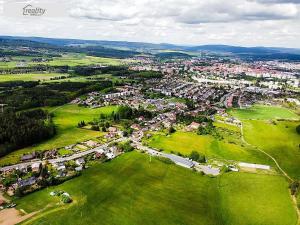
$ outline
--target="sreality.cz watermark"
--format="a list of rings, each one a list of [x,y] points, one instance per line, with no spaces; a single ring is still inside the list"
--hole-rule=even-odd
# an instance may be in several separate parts
[[[3,9],[2,11],[4,16],[10,17],[23,18],[31,19],[43,17],[63,17],[68,16],[68,14],[69,8],[67,3],[62,2],[58,3],[50,0],[44,0],[42,1],[37,1],[24,3],[20,2],[7,2],[3,4]]]
[[[30,4],[29,4],[24,7],[23,8],[23,15],[26,16],[41,16],[45,14],[46,10],[46,9],[34,6]]]

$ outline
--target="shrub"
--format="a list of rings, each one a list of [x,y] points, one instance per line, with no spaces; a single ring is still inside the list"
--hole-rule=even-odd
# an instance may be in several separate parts
[[[300,133],[300,126],[299,124],[296,128],[296,131],[299,135]]]
[[[205,156],[201,154],[196,151],[192,151],[189,156],[189,158],[193,160],[194,161],[201,162],[199,163],[204,163],[206,160]]]
[[[164,163],[169,164],[174,164],[174,163],[171,159],[163,157],[156,157],[158,160]]]

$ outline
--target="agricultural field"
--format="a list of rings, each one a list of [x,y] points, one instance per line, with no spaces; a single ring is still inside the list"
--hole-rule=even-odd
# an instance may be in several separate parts
[[[211,158],[223,159],[256,163],[268,164],[273,163],[266,158],[263,154],[251,148],[241,145],[239,138],[234,135],[226,135],[223,140],[218,140],[214,137],[210,135],[199,135],[192,132],[188,132],[178,131],[170,135],[160,134],[155,134],[147,141],[148,145],[157,149],[161,149],[167,152],[178,152],[184,155],[189,155],[193,151],[197,151],[205,155],[206,157]]]
[[[248,120],[243,122],[244,126],[243,126],[245,138],[246,141],[254,146],[256,146],[273,156],[277,161],[284,171],[288,173],[292,178],[300,179],[300,151],[299,147],[300,141],[300,135],[296,131],[296,126],[300,124],[300,122],[278,121],[274,123],[270,123],[269,121]]]
[[[108,65],[117,65],[121,64],[121,61],[119,59],[109,58],[98,57],[81,55],[65,55],[61,57],[54,57],[51,61],[45,62],[40,62],[36,63],[34,62],[30,62],[29,65],[34,65],[43,64],[53,66],[61,66],[65,65],[72,66],[81,66],[97,64]]]
[[[223,224],[238,225],[259,225],[264,224],[273,225],[280,225],[295,224],[297,219],[293,204],[288,192],[286,181],[282,177],[276,176],[241,173],[231,173],[225,174],[218,178],[210,178],[172,164],[166,164],[154,158],[150,163],[147,155],[135,152],[131,152],[123,155],[110,162],[94,165],[84,171],[82,175],[63,184],[38,191],[16,200],[17,208],[23,210],[27,213],[42,210],[32,218],[22,224],[43,224],[47,225],[66,224],[120,224],[124,225],[139,224],[192,224],[219,225]],[[55,190],[62,190],[68,192],[73,199],[73,203],[64,206],[57,197],[50,196],[49,193]]]
[[[64,76],[69,76],[68,74],[54,73],[29,73],[27,74],[14,74],[4,75],[0,75],[0,82],[19,81],[50,81],[51,78],[54,78]]]
[[[300,117],[290,110],[289,109],[278,106],[255,105],[250,108],[244,109],[230,109],[228,112],[235,117],[239,118],[241,120],[247,120],[253,119],[258,120],[279,119],[299,119]]]
[[[0,62],[0,69],[9,69],[13,68],[18,67],[21,61],[22,61],[23,66],[45,65],[56,66],[62,66],[66,65],[71,66],[79,66],[94,65],[98,64],[105,65],[119,65],[123,62],[120,59],[110,58],[87,56],[83,54],[67,54],[60,57],[56,57],[50,58],[49,57],[50,61],[40,62],[33,62],[31,61],[33,57],[24,56],[22,57],[12,57],[12,61],[8,62]]]
[[[291,199],[288,188],[288,184],[285,179],[282,177],[270,175],[261,175],[245,173],[226,173],[220,177],[219,184],[221,195],[220,199],[222,211],[222,216],[226,219],[224,223],[226,225],[233,225],[237,224],[250,225],[260,224],[269,225],[289,224],[293,225],[297,223],[297,214],[295,208],[291,203]]]
[[[67,77],[63,79],[54,80],[50,80],[46,81],[47,83],[52,82],[86,82],[97,81],[101,80],[106,79],[110,80],[114,82],[123,80],[128,81],[130,80],[128,79],[120,79],[120,78],[116,76],[112,76],[111,74],[97,74],[99,75],[83,76],[73,76]]]
[[[300,117],[288,109],[280,107],[270,106],[259,106],[257,105],[248,109],[236,109],[230,111],[231,114],[242,121],[245,140],[250,144],[266,152],[276,159],[276,160],[285,172],[293,178],[300,179],[300,152],[299,147],[300,141],[300,136],[296,132],[296,126],[300,124],[300,121],[288,121],[291,119],[295,120],[300,119]],[[279,120],[273,120],[275,119],[281,119]],[[288,119],[285,122],[284,119]]]
[[[83,141],[88,139],[92,139],[103,135],[103,133],[98,131],[94,131],[86,129],[77,128],[78,122],[83,121],[88,122],[98,118],[101,113],[108,114],[112,112],[117,110],[117,106],[109,106],[100,108],[92,109],[88,108],[80,107],[76,105],[67,104],[59,107],[49,107],[43,108],[54,114],[53,120],[57,128],[57,134],[51,139],[39,144],[35,146],[25,148],[11,153],[5,156],[0,159],[0,166],[10,163],[17,163],[19,160],[22,154],[35,151],[48,150],[55,148],[61,147]]]

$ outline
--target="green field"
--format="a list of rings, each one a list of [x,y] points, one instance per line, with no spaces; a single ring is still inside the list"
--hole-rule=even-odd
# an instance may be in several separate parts
[[[285,172],[287,172],[289,176],[296,179],[300,179],[300,152],[299,148],[300,140],[300,136],[296,132],[296,126],[300,124],[300,121],[274,121],[274,119],[292,119],[299,120],[300,117],[288,109],[282,107],[270,106],[261,106],[257,105],[248,109],[236,109],[230,110],[230,114],[242,120],[245,140],[250,144],[263,150],[273,156]]]
[[[299,116],[297,115],[293,112],[286,108],[275,106],[255,105],[250,108],[244,109],[232,109],[228,110],[230,114],[242,120],[247,119],[263,120],[272,119],[299,119]]]
[[[29,57],[25,56],[21,57],[12,57],[12,61],[8,62],[0,62],[0,68],[3,69],[15,68],[19,63],[21,61],[25,61],[25,66],[43,65],[58,66],[62,66],[66,65],[71,66],[79,66],[94,65],[98,64],[105,65],[119,65],[122,63],[120,59],[110,58],[87,56],[83,54],[66,54],[68,55],[64,55],[61,57],[55,57],[51,60],[47,62],[33,62],[30,60],[34,57]]]
[[[14,74],[4,75],[0,75],[0,82],[18,81],[48,81],[52,78],[64,76],[68,76],[68,74],[52,73],[38,73],[36,74],[30,73],[26,74]]]
[[[42,224],[46,225],[71,224],[105,224],[124,225],[141,224],[145,225],[156,224],[171,224],[228,225],[292,225],[296,223],[296,213],[289,195],[286,182],[283,177],[276,176],[239,173],[231,173],[223,175],[219,178],[210,178],[177,166],[163,163],[155,158],[150,163],[147,155],[135,152],[130,152],[108,163],[94,165],[84,172],[81,176],[56,187],[51,187],[28,195],[16,201],[18,209],[24,209],[27,213],[39,210],[43,211],[23,224]],[[68,192],[74,200],[70,205],[62,206],[57,197],[52,197],[48,194],[54,190],[62,190]]]
[[[52,60],[48,62],[34,63],[33,62],[29,63],[29,65],[46,64],[52,66],[61,66],[65,65],[72,66],[80,66],[97,64],[108,65],[118,65],[122,62],[118,59],[110,58],[96,57],[92,56],[76,55],[72,56],[68,55],[66,55],[62,57],[57,57]]]
[[[128,81],[131,79],[120,79],[120,78],[116,76],[112,76],[111,74],[97,74],[99,75],[83,76],[72,76],[62,79],[54,80],[50,80],[46,81],[47,83],[52,82],[90,82],[97,81],[105,79],[112,80],[113,82],[120,81]]]
[[[152,136],[148,142],[149,146],[169,152],[180,152],[181,154],[188,155],[193,151],[197,151],[205,155],[206,157],[211,158],[233,160],[256,163],[262,163],[269,164],[272,162],[267,159],[264,155],[255,150],[245,146],[244,147],[239,143],[239,139],[231,136],[232,135],[225,136],[224,140],[220,141],[216,139],[210,135],[198,135],[195,133],[178,131],[168,136],[159,134]]]
[[[291,199],[288,188],[288,185],[283,177],[268,175],[262,175],[242,173],[227,173],[220,178],[221,200],[222,216],[226,219],[224,223],[226,225],[253,225],[257,224],[264,225],[277,225],[281,224],[290,225],[297,225],[297,216],[295,208],[291,203]]]
[[[18,162],[22,154],[35,151],[45,150],[49,150],[55,148],[61,147],[101,136],[103,133],[98,131],[94,131],[90,130],[77,128],[78,122],[83,121],[88,122],[93,120],[99,118],[100,113],[109,114],[113,111],[117,110],[117,106],[110,106],[99,108],[93,109],[81,107],[74,105],[67,104],[60,107],[44,108],[47,110],[54,113],[54,117],[53,120],[57,127],[57,134],[53,138],[35,146],[25,148],[11,153],[5,156],[0,159],[0,166],[4,165]]]
[[[265,151],[274,157],[285,172],[286,172],[293,178],[300,179],[300,151],[299,147],[300,141],[300,135],[296,133],[296,126],[300,124],[300,122],[281,121],[277,121],[276,125],[268,121],[252,120],[243,121],[244,126],[243,127],[246,141],[255,146],[256,146]]]

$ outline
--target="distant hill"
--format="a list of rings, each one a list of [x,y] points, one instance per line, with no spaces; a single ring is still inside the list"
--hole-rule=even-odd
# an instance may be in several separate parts
[[[275,59],[284,60],[295,60],[300,61],[300,49],[271,47],[248,47],[224,45],[210,45],[190,46],[176,45],[165,43],[158,44],[141,42],[114,41],[94,40],[66,39],[53,38],[34,37],[0,36],[0,39],[17,40],[23,40],[47,44],[53,46],[69,48],[75,50],[88,52],[95,55],[106,55],[109,57],[128,57],[133,56],[139,53],[147,53],[154,54],[160,57],[191,57],[183,52],[193,52],[198,53],[202,52],[215,53],[219,53],[233,55],[246,59],[253,60],[271,60]],[[161,53],[162,50],[169,50],[173,53]]]
[[[52,50],[58,52],[69,52],[86,53],[87,55],[103,57],[122,58],[131,57],[140,54],[139,52],[131,50],[125,50],[107,47],[99,45],[86,45],[85,40],[75,40],[83,45],[67,44],[72,42],[61,39],[39,38],[24,37],[20,37],[0,36],[0,47],[29,47],[33,49],[43,49]],[[14,51],[13,55],[22,54],[19,52]],[[7,53],[5,54],[11,54],[11,52]],[[33,52],[31,53],[38,54],[38,53]],[[28,55],[29,53],[25,53]],[[1,56],[1,49],[0,54]]]

